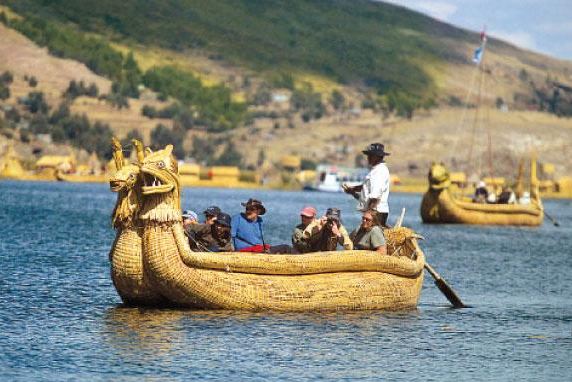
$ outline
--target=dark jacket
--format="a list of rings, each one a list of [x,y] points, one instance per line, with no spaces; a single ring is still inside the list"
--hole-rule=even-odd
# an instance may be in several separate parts
[[[213,234],[214,225],[202,224],[193,224],[184,231],[189,238],[190,250],[201,252],[206,252],[233,251],[230,235],[228,238],[220,238]]]

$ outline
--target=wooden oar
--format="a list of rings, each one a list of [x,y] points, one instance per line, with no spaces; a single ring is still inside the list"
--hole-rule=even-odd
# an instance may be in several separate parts
[[[467,307],[461,300],[455,292],[443,278],[427,263],[425,263],[424,267],[435,280],[435,284],[439,289],[451,303],[454,308],[465,308]]]
[[[560,225],[558,221],[557,221],[544,211],[544,215],[555,225],[553,226],[559,227]]]
[[[451,303],[454,308],[463,308],[467,307],[461,300],[455,292],[443,278],[426,262],[424,267],[435,280],[435,284],[439,289]],[[401,227],[404,219],[405,212],[405,208],[402,208],[401,214],[395,226],[397,228]]]

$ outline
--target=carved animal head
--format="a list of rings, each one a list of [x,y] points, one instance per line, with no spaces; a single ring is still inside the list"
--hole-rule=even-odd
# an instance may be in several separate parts
[[[428,176],[429,184],[431,189],[438,190],[442,190],[448,188],[451,184],[449,172],[448,171],[443,163],[432,163]]]
[[[144,220],[167,221],[181,220],[180,201],[180,181],[178,171],[178,165],[176,160],[172,153],[173,145],[167,145],[166,148],[146,155],[141,165],[141,170],[143,181],[142,192],[144,199],[144,207],[141,216]]]
[[[112,223],[115,228],[131,224],[136,217],[141,205],[141,197],[140,192],[141,184],[140,171],[139,166],[131,164],[124,166],[115,173],[110,179],[110,188],[112,192],[118,192],[118,198],[112,216]]]

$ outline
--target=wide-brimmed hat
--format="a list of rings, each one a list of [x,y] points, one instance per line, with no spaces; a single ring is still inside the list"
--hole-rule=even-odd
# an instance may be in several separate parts
[[[208,216],[216,216],[221,213],[221,209],[217,206],[211,206],[207,208],[202,213]]]
[[[259,211],[259,215],[264,215],[266,211],[266,210],[261,201],[258,201],[260,200],[250,198],[247,202],[245,202],[241,203],[241,205],[247,208],[258,208],[260,212]]]
[[[338,208],[328,208],[325,215],[327,218],[334,219],[340,221],[341,221],[341,210]]]
[[[231,227],[231,216],[227,214],[222,212],[218,214],[217,213],[217,218],[214,224],[221,225],[228,227]]]
[[[381,157],[386,156],[391,154],[389,153],[384,151],[384,145],[380,143],[372,143],[364,150],[361,152],[367,155],[372,155]]]
[[[309,206],[305,206],[300,212],[300,215],[308,217],[315,217],[317,213],[317,210],[313,207]]]
[[[189,210],[185,210],[182,215],[183,219],[185,219],[198,220],[198,216],[195,211]]]

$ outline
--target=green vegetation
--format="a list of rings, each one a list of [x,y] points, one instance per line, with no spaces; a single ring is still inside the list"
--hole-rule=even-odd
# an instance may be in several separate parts
[[[193,139],[192,148],[190,154],[197,162],[207,166],[220,165],[237,166],[241,167],[243,163],[243,159],[241,155],[236,149],[233,143],[228,140],[228,137],[218,137],[202,138],[195,136]],[[225,147],[221,154],[217,156],[218,148],[223,145]]]
[[[183,130],[176,127],[172,129],[170,129],[162,124],[158,124],[151,132],[151,148],[154,150],[158,150],[164,148],[166,145],[171,144],[173,145],[173,152],[175,156],[179,159],[184,159],[186,155],[182,143],[185,135]]]
[[[236,103],[231,100],[231,93],[229,89],[221,85],[210,87],[204,87],[199,79],[191,74],[170,66],[152,68],[147,71],[143,77],[144,84],[151,89],[159,93],[175,97],[192,110],[197,124],[205,126],[209,131],[222,131],[234,128],[244,119],[246,112],[246,105],[242,103]]]
[[[343,83],[360,83],[373,88],[380,94],[387,94],[392,91],[416,96],[421,104],[436,91],[432,80],[423,68],[424,63],[437,64],[443,60],[464,60],[461,56],[441,41],[443,37],[467,40],[474,37],[469,33],[400,7],[373,1],[299,0],[295,2],[283,0],[173,0],[157,2],[142,0],[124,0],[120,4],[113,0],[85,0],[80,2],[72,0],[4,0],[8,5],[21,14],[74,23],[89,31],[150,45],[179,50],[198,48],[210,52],[211,59],[227,61],[267,73],[273,85],[292,88],[292,76],[302,72],[318,74]]]
[[[291,108],[296,111],[301,111],[302,121],[307,122],[313,119],[320,119],[324,113],[324,106],[321,98],[321,94],[314,92],[310,85],[300,89],[296,89],[292,94],[290,101]]]
[[[85,115],[71,115],[67,100],[61,104],[50,114],[43,92],[32,92],[19,101],[23,105],[23,109],[20,113],[17,108],[13,107],[4,112],[5,124],[13,129],[18,128],[20,137],[23,142],[29,142],[32,134],[49,134],[55,143],[67,143],[75,147],[84,149],[90,153],[95,152],[100,158],[111,159],[111,147],[109,143],[112,136],[112,131],[108,125],[97,122],[92,124]],[[22,122],[29,122],[23,127],[17,126]]]
[[[97,97],[99,93],[99,89],[95,83],[93,83],[88,86],[85,85],[83,81],[76,82],[75,80],[71,80],[66,90],[63,95],[66,99],[72,100],[80,96]]]
[[[10,85],[13,81],[13,76],[11,72],[7,71],[6,71],[1,75],[0,76],[0,100],[4,100],[9,98],[11,93],[10,92]]]

